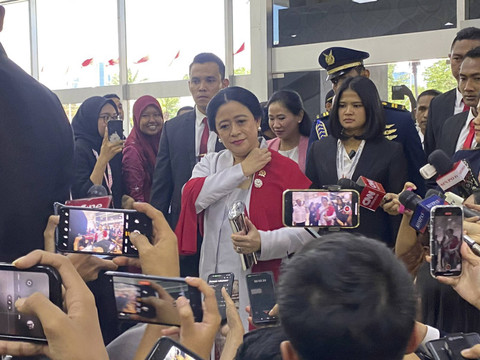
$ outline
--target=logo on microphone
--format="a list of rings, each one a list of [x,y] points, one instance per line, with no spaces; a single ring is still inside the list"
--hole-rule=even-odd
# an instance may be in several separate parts
[[[362,200],[362,205],[366,207],[367,207],[373,203],[378,195],[374,192],[370,190],[369,189],[365,196]]]

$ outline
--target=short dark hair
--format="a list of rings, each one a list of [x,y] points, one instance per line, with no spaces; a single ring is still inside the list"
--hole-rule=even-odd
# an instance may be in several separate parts
[[[344,91],[348,89],[352,90],[357,93],[361,100],[365,110],[366,116],[366,121],[363,134],[359,136],[355,136],[355,138],[365,140],[372,140],[383,136],[385,128],[385,121],[383,108],[376,86],[371,80],[366,77],[360,76],[345,79],[337,93],[335,102],[334,102],[330,116],[330,126],[332,136],[338,139],[344,140],[348,138],[343,132],[343,128],[339,120],[338,111],[342,96]]]
[[[272,103],[279,102],[293,114],[298,116],[303,110],[303,116],[301,121],[299,124],[299,131],[301,135],[309,137],[312,125],[312,122],[309,116],[304,107],[302,99],[298,93],[294,90],[284,89],[276,92],[271,96],[267,104],[267,110]]]
[[[228,87],[221,90],[209,101],[207,108],[207,112],[208,124],[211,131],[217,132],[215,120],[219,107],[231,101],[236,101],[248,108],[253,115],[255,119],[261,121],[263,116],[263,110],[256,96],[251,92],[244,88],[235,86],[233,87]]]
[[[468,27],[458,31],[452,43],[451,48],[451,50],[457,41],[466,40],[480,40],[480,29],[475,27]]]
[[[467,58],[471,58],[475,59],[480,58],[480,46],[478,47],[477,47],[468,51],[465,55],[464,57],[464,61]]]
[[[417,103],[419,101],[421,97],[426,96],[430,96],[435,97],[441,94],[443,94],[439,91],[434,89],[428,89],[420,93],[420,94],[417,99]]]
[[[179,109],[178,110],[176,116],[178,116],[180,112],[185,111],[191,111],[195,109],[191,106],[187,106],[189,105],[185,106],[184,106]]]
[[[191,72],[191,70],[192,66],[196,63],[203,64],[209,62],[213,62],[217,64],[218,66],[220,75],[222,80],[225,79],[225,66],[222,60],[216,55],[212,53],[200,53],[195,56],[192,62],[189,67],[189,72]]]
[[[278,326],[270,327],[260,328],[249,332],[244,335],[243,342],[239,347],[234,360],[282,360],[280,348],[280,344],[287,339],[287,337],[282,327]]]
[[[103,96],[104,98],[111,99],[115,98],[119,100],[120,100],[120,98],[117,94],[113,93],[109,94],[107,94]]]
[[[416,312],[416,303],[412,278],[404,266],[383,243],[358,235],[343,232],[322,237],[321,241],[309,241],[291,260],[282,270],[277,299],[282,326],[290,342],[302,360],[330,360],[343,359],[370,360],[401,360],[413,330]]]

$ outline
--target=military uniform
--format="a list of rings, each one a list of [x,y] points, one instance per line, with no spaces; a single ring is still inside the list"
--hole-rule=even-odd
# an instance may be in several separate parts
[[[384,134],[387,139],[396,141],[402,143],[408,166],[408,180],[413,182],[417,187],[417,192],[422,196],[426,193],[425,180],[420,176],[419,169],[426,164],[426,157],[424,152],[410,112],[402,105],[386,102],[382,102],[385,113],[386,128]],[[352,70],[352,68],[359,66],[363,66],[363,60],[369,57],[369,53],[346,48],[334,47],[323,51],[319,57],[319,64],[327,70],[328,79],[333,81],[337,78]],[[325,112],[313,123],[312,129],[309,140],[309,148],[313,142],[329,135],[329,113]]]

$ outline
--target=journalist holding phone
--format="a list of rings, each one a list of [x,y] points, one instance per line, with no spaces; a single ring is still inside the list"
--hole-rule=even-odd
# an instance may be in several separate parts
[[[207,112],[210,128],[215,130],[226,149],[218,153],[207,154],[194,168],[192,177],[183,189],[182,202],[182,213],[176,231],[179,241],[179,250],[185,254],[196,252],[196,226],[189,220],[204,212],[204,236],[200,251],[200,276],[205,279],[210,273],[232,272],[239,281],[240,306],[242,310],[248,303],[245,275],[250,271],[243,271],[239,255],[257,252],[260,262],[253,266],[253,272],[270,271],[277,275],[282,258],[296,251],[310,235],[303,229],[282,228],[282,194],[284,190],[293,188],[300,189],[309,187],[310,182],[300,170],[296,163],[274,151],[268,151],[265,140],[257,137],[258,129],[263,113],[262,109],[256,96],[248,90],[238,87],[230,87],[220,91],[209,103]],[[233,234],[227,216],[228,210],[238,199],[246,204],[250,221],[247,220],[248,234]],[[242,313],[245,328],[247,324],[246,313]]]
[[[307,157],[306,174],[312,182],[312,188],[322,188],[322,186],[336,184],[339,178],[347,178],[357,182],[358,176],[364,176],[382,184],[386,191],[397,193],[402,189],[407,177],[407,167],[402,145],[384,138],[385,122],[381,102],[377,89],[372,81],[364,77],[356,77],[346,79],[339,90],[330,116],[331,122],[331,135],[313,143]],[[373,212],[361,207],[360,212],[360,226],[352,231],[381,240],[391,247],[394,243],[394,225],[389,215],[380,208]]]
[[[82,103],[72,121],[72,125],[75,138],[74,171],[74,179],[72,189],[73,198],[85,198],[89,189],[94,185],[103,185],[109,194],[113,196],[114,207],[120,208],[123,193],[122,176],[122,151],[125,141],[119,140],[111,143],[108,139],[107,122],[118,117],[117,108],[113,101],[99,96],[89,98]]]

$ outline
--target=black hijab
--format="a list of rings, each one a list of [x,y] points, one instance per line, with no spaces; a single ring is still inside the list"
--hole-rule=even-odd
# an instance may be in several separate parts
[[[102,108],[107,104],[111,104],[117,112],[117,106],[112,100],[99,96],[94,96],[87,99],[82,103],[72,121],[72,125],[76,141],[82,139],[91,145],[91,147],[99,153],[103,140],[98,131],[98,119]]]

